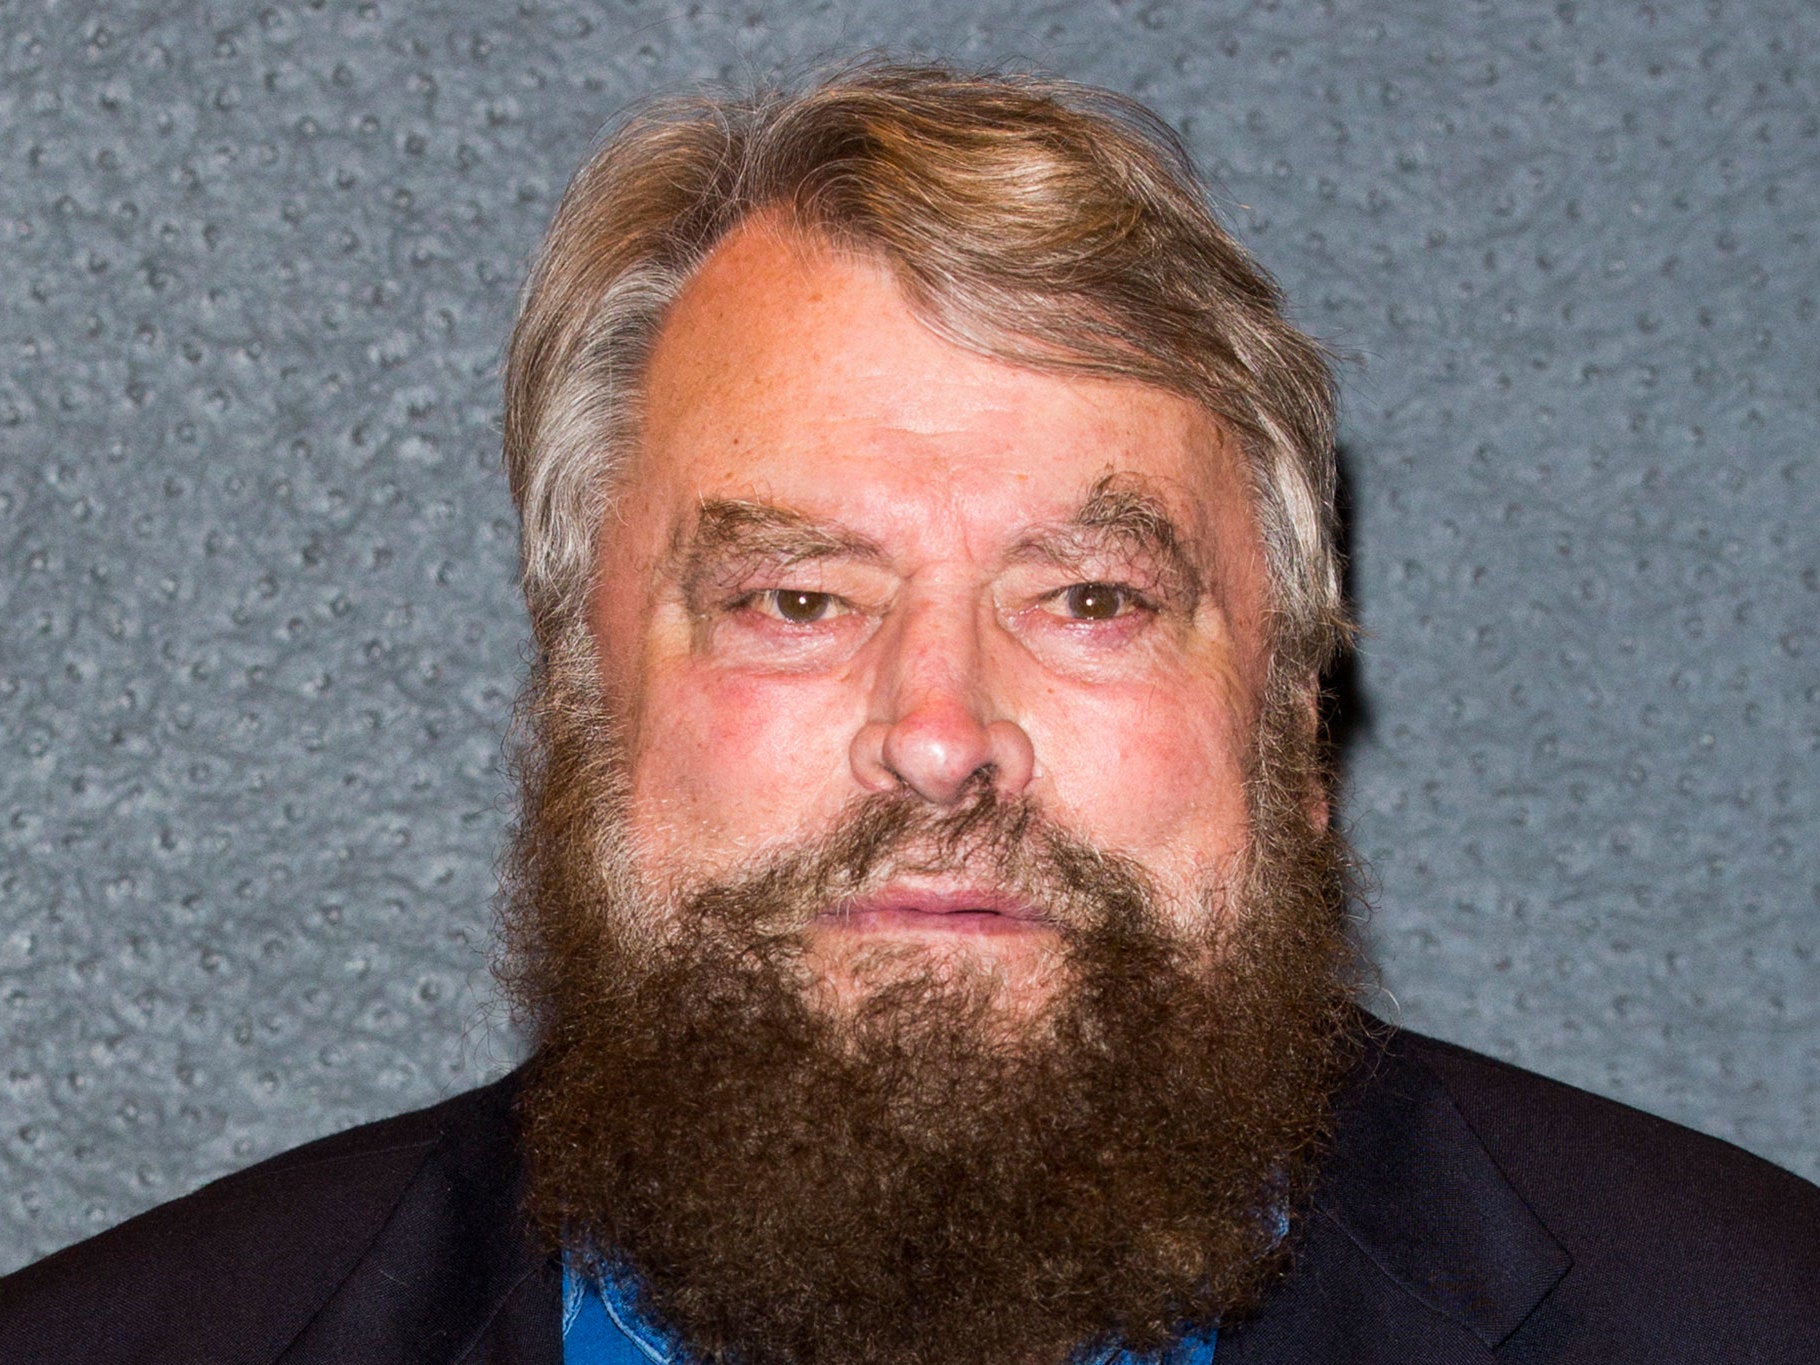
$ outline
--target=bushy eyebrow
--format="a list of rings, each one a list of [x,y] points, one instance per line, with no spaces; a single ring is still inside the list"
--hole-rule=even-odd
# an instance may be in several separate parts
[[[702,499],[692,526],[681,528],[670,552],[686,599],[694,607],[706,606],[704,598],[760,572],[836,558],[880,565],[889,559],[879,543],[836,523],[821,521],[793,509],[754,499]],[[1065,522],[1035,529],[1020,539],[1010,553],[1011,562],[1037,560],[1071,568],[1108,555],[1145,561],[1157,576],[1156,588],[1164,595],[1190,604],[1201,596],[1201,576],[1195,555],[1161,499],[1124,476],[1106,475],[1095,484],[1077,511]]]
[[[1196,555],[1159,497],[1118,474],[1100,478],[1075,514],[1064,523],[1037,530],[1018,542],[1012,559],[1037,559],[1069,567],[1109,553],[1150,562],[1162,581],[1158,585],[1165,594],[1190,603],[1201,596],[1201,576]]]
[[[878,543],[836,524],[822,522],[791,509],[746,499],[705,499],[699,504],[693,525],[681,533],[671,551],[686,600],[694,604],[717,585],[732,584],[762,569],[770,570],[823,559],[842,558],[874,563],[884,562],[885,555]]]

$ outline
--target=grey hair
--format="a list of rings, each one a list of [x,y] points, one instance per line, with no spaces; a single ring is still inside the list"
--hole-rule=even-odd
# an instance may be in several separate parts
[[[1235,439],[1247,461],[1271,583],[1273,665],[1305,678],[1320,674],[1350,638],[1336,539],[1333,381],[1326,351],[1286,320],[1281,290],[1214,218],[1182,144],[1150,111],[1123,96],[1054,78],[871,63],[837,70],[802,91],[672,98],[639,109],[600,144],[569,185],[528,279],[508,358],[504,457],[522,524],[522,582],[538,643],[547,652],[583,625],[615,479],[638,438],[642,377],[668,310],[717,243],[757,212],[780,212],[803,232],[878,258],[893,271],[910,305],[935,331],[972,350],[1038,368],[1138,379],[1189,396]]]

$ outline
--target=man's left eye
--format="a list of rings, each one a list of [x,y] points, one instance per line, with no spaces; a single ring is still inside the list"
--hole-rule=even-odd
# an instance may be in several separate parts
[[[803,625],[817,623],[833,613],[837,605],[835,597],[830,593],[790,589],[773,589],[758,595],[758,603],[770,609],[771,613],[787,623]]]
[[[1100,582],[1074,584],[1056,594],[1053,599],[1065,617],[1079,621],[1107,621],[1126,614],[1141,604],[1137,594],[1130,589],[1119,585]]]

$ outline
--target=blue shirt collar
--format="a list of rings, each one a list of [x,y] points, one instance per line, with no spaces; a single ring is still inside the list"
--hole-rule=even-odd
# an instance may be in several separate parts
[[[675,1342],[639,1314],[631,1287],[610,1276],[597,1280],[578,1273],[565,1259],[563,1275],[562,1320],[565,1365],[681,1365],[684,1360]],[[1077,1365],[1212,1365],[1218,1332],[1211,1328],[1191,1333],[1159,1355],[1142,1356],[1116,1349]]]

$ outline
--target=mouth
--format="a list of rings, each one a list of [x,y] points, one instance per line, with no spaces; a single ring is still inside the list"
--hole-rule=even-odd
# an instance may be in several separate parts
[[[993,889],[981,887],[927,887],[890,886],[879,892],[837,903],[821,916],[820,924],[835,931],[862,934],[989,936],[1049,932],[1053,929],[1040,907],[1024,899]]]

